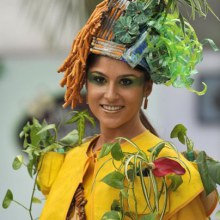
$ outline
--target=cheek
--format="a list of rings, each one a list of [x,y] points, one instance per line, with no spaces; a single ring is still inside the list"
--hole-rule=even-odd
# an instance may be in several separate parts
[[[87,90],[87,104],[88,104],[90,109],[93,113],[94,115],[97,110],[98,103],[99,103],[102,96],[102,90],[99,88],[98,90],[97,86],[93,86],[93,85],[88,83]]]

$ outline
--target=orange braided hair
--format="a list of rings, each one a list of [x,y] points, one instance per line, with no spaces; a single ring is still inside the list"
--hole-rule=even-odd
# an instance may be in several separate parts
[[[99,31],[101,27],[101,23],[103,18],[103,14],[108,11],[108,0],[105,0],[99,4],[94,11],[84,27],[81,29],[73,43],[72,48],[68,56],[61,67],[59,69],[57,73],[64,72],[64,76],[60,83],[63,88],[66,84],[65,102],[63,106],[64,108],[71,104],[72,110],[78,103],[82,103],[83,100],[80,94],[81,89],[82,89],[85,82],[86,76],[86,61],[90,51],[90,45],[94,36],[96,36]]]

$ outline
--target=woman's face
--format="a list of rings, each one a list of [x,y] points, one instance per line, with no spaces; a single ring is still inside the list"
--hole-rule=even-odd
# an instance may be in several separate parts
[[[144,73],[137,70],[133,69],[127,64],[121,61],[117,60],[108,57],[102,56],[98,56],[95,60],[90,66],[88,70],[87,77],[87,100],[90,108],[94,115],[96,116],[100,123],[101,128],[103,127],[112,129],[119,128],[123,126],[129,126],[138,121],[139,121],[139,112],[142,102],[143,98],[149,95],[151,91],[152,87],[152,81],[146,81],[144,77]]]

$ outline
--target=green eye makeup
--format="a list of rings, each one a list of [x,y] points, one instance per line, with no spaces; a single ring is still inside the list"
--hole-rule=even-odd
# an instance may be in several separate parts
[[[106,80],[104,76],[96,72],[88,72],[88,81],[91,83],[93,83],[97,85],[102,85],[106,83]]]
[[[135,87],[142,86],[144,83],[144,77],[131,76],[127,75],[129,76],[122,76],[122,77],[118,79],[117,84],[122,87]],[[108,82],[107,81],[106,77],[101,74],[98,72],[88,72],[88,81],[97,85],[103,85]]]
[[[137,77],[133,76],[129,76],[127,77],[121,78],[119,82],[120,84],[121,85],[125,87],[131,87],[142,86],[144,83],[144,77]]]

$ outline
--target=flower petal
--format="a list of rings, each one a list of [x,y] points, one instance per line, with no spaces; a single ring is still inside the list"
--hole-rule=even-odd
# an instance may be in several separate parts
[[[178,175],[183,175],[185,173],[185,169],[176,161],[168,158],[162,157],[157,159],[153,162],[155,167],[154,168],[152,171],[155,176],[159,177],[166,176],[166,175],[174,173]]]

